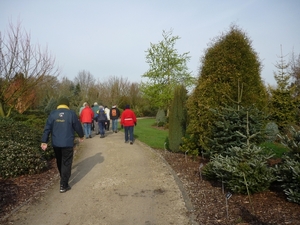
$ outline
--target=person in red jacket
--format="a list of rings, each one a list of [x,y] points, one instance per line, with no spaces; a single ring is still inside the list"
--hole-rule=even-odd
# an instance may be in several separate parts
[[[86,138],[86,139],[91,138],[92,138],[91,133],[91,125],[93,121],[94,116],[94,112],[93,111],[88,103],[86,103],[85,108],[81,111],[80,116],[80,120],[83,125],[84,131]]]
[[[121,122],[121,127],[124,127],[125,131],[125,143],[128,143],[129,140],[131,145],[132,143],[133,145],[134,133],[134,126],[138,125],[137,124],[137,121],[135,113],[131,110],[129,105],[126,105],[125,109],[122,114],[120,124]]]

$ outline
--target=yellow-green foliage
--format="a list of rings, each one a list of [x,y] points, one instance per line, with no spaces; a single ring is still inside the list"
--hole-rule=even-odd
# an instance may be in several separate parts
[[[197,141],[196,146],[200,146],[202,149],[206,149],[206,137],[209,137],[211,132],[211,125],[215,119],[210,109],[216,109],[221,106],[227,105],[231,106],[239,100],[239,104],[245,107],[253,105],[261,110],[266,104],[267,98],[266,90],[260,77],[261,65],[256,52],[252,49],[251,42],[243,31],[233,25],[227,33],[215,39],[210,48],[207,49],[202,60],[202,65],[199,72],[198,82],[196,88],[189,99],[187,103],[189,123],[187,129],[187,133],[193,136],[193,139]],[[183,144],[187,145],[190,140]]]
[[[179,148],[182,142],[182,137],[184,136],[186,128],[186,110],[185,106],[187,97],[185,87],[181,85],[175,88],[174,94],[174,98],[171,104],[170,110],[169,121],[169,146],[170,150],[174,152],[177,152],[181,149]]]
[[[291,76],[288,71],[289,67],[289,63],[285,63],[284,56],[281,55],[279,62],[274,66],[279,70],[274,76],[277,83],[277,87],[275,88],[270,87],[271,99],[270,109],[271,119],[277,123],[279,127],[279,130],[283,131],[285,128],[296,123],[296,116],[299,110],[298,109],[299,102],[295,96],[296,92],[295,86],[290,87],[290,80]]]

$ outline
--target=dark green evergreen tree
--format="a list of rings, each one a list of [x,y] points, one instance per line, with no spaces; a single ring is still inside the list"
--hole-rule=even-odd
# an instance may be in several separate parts
[[[171,104],[170,110],[169,121],[169,149],[174,152],[176,152],[180,151],[180,146],[182,142],[182,138],[185,134],[186,126],[186,106],[185,106],[187,98],[187,92],[184,86],[180,85],[175,88],[174,94],[174,98]]]
[[[250,194],[267,190],[275,179],[273,168],[267,166],[268,160],[273,156],[272,152],[253,144],[253,140],[261,133],[259,132],[251,134],[250,128],[251,120],[247,112],[246,119],[246,126],[244,132],[236,131],[241,137],[244,142],[239,146],[231,146],[226,149],[226,154],[216,154],[212,156],[210,162],[204,167],[203,173],[209,178],[225,183],[226,188],[236,193]]]
[[[241,106],[242,107],[231,107],[227,106],[217,110],[212,110],[216,117],[216,121],[212,125],[212,135],[208,141],[208,147],[207,154],[211,157],[212,155],[221,154],[225,156],[228,155],[228,149],[234,146],[236,147],[240,147],[244,146],[247,140],[247,135],[240,135],[243,134],[247,134],[247,131],[249,136],[256,134],[252,139],[252,143],[257,144],[261,143],[264,138],[264,133],[263,129],[264,121],[266,121],[266,117],[262,111],[260,111],[256,108],[250,107],[246,108]],[[248,125],[248,131],[246,130]]]

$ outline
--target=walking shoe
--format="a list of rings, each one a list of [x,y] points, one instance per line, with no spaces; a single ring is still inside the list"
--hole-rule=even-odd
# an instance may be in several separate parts
[[[131,140],[130,142],[131,146],[133,143]]]
[[[60,189],[60,193],[63,193],[71,189],[71,187],[69,185],[66,187],[61,186]]]
[[[90,136],[89,134],[89,138],[92,138],[91,134]]]

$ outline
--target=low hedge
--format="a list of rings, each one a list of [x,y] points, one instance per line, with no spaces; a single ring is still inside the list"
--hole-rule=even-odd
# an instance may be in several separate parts
[[[26,125],[26,121],[20,122],[14,120],[9,118],[0,118],[0,169],[1,167],[0,175],[2,178],[6,178],[15,177],[22,175],[39,173],[47,168],[47,161],[54,157],[54,153],[51,147],[46,151],[41,150],[40,146],[43,127],[32,126]]]

